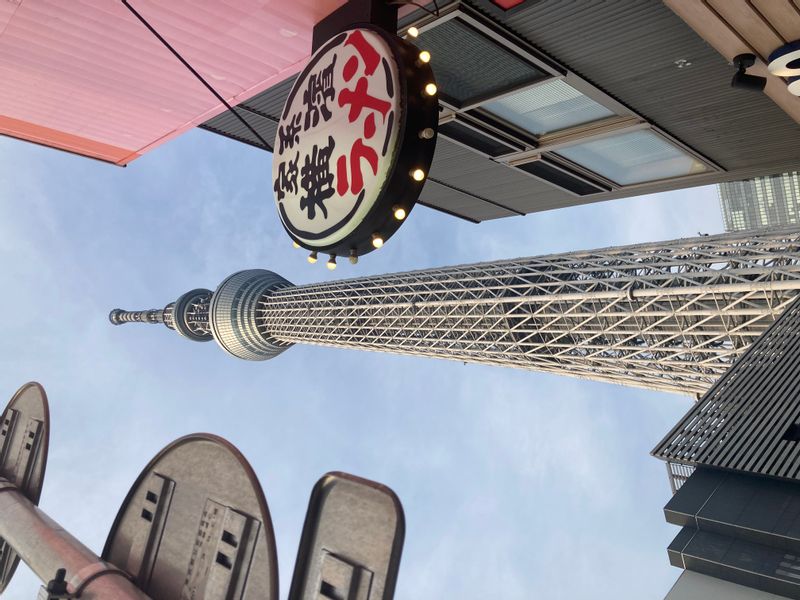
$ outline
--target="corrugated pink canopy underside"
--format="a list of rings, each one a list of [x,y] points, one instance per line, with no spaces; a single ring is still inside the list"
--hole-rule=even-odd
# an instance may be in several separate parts
[[[122,165],[164,142],[226,109],[118,0],[0,0],[0,133]],[[343,4],[345,0],[130,0],[130,4],[233,106],[300,71],[310,56],[312,29],[318,21]]]

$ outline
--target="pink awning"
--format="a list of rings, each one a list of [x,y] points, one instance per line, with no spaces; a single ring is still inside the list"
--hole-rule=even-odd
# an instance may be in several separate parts
[[[118,0],[8,0],[0,3],[0,133],[124,165],[157,145],[226,109]],[[345,0],[168,0],[130,0],[131,5],[231,104],[239,103],[301,70],[310,53],[312,29],[318,21],[343,4]]]

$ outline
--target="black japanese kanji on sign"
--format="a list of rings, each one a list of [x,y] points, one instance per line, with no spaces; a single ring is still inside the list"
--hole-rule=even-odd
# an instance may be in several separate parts
[[[291,87],[275,131],[275,150],[272,168],[275,201],[283,225],[297,244],[314,251],[343,256],[358,256],[372,250],[378,235],[384,241],[400,227],[398,207],[407,213],[417,201],[425,177],[409,177],[416,168],[425,173],[429,170],[433,154],[438,113],[437,98],[420,93],[434,78],[430,66],[418,60],[419,50],[390,32],[370,27],[353,27],[336,33],[321,43]],[[420,131],[433,131],[434,135],[420,137]]]
[[[274,184],[274,191],[278,200],[281,201],[285,197],[286,193],[296,194],[298,191],[298,186],[297,181],[298,173],[299,151],[295,156],[294,160],[284,161],[279,164],[277,177]]]
[[[279,146],[278,153],[283,153],[285,149],[292,149],[295,144],[299,144],[300,138],[302,114],[297,112],[285,126],[280,126],[278,130]]]
[[[330,169],[331,157],[335,144],[333,137],[329,136],[327,145],[321,148],[315,144],[310,155],[306,155],[304,163],[300,170],[301,180],[300,185],[306,194],[300,198],[300,210],[307,210],[309,220],[315,219],[317,206],[322,212],[323,216],[327,218],[327,209],[323,203],[334,194],[333,182],[334,176]]]
[[[335,54],[331,63],[318,73],[313,73],[309,76],[306,89],[303,93],[303,102],[306,108],[303,130],[307,130],[311,127],[316,127],[319,123],[320,114],[322,114],[323,120],[327,121],[331,118],[332,114],[326,105],[328,100],[334,101],[335,95],[335,90],[333,82],[334,76],[334,68],[337,56]]]

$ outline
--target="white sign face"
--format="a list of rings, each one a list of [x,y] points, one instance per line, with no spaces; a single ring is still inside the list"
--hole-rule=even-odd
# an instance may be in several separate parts
[[[352,29],[337,35],[317,51],[297,80],[286,102],[275,141],[273,161],[273,186],[276,204],[283,224],[295,237],[309,246],[322,248],[341,242],[357,228],[381,195],[395,162],[402,111],[398,65],[391,47],[379,34],[367,29]]]
[[[768,70],[774,75],[782,77],[796,77],[800,76],[800,39],[799,40],[786,44],[771,53],[768,58]]]

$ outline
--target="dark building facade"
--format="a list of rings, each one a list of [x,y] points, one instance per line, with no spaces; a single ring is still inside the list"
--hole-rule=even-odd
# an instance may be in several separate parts
[[[704,586],[720,590],[717,597],[735,597],[723,590],[722,581],[732,584],[740,598],[800,597],[800,342],[800,302],[798,298],[784,313],[662,440],[652,453],[669,464],[675,493],[664,509],[667,521],[680,527],[680,531],[668,548],[669,563],[701,577],[682,579],[668,600],[693,597],[687,594]]]

